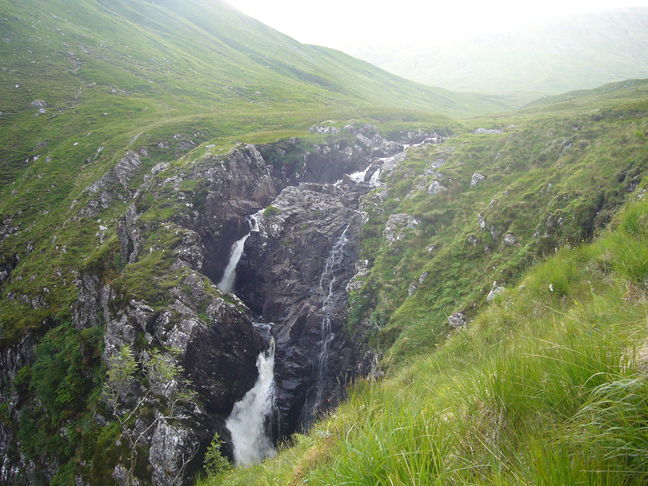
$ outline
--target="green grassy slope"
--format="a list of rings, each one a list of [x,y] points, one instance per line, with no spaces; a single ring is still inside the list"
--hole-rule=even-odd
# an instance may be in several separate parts
[[[264,464],[199,481],[198,485],[339,485],[443,485],[450,484],[553,485],[561,484],[638,485],[648,481],[646,425],[648,421],[647,381],[648,243],[648,178],[648,114],[643,82],[569,95],[572,105],[567,111],[561,100],[538,109],[476,122],[474,126],[507,127],[503,134],[464,134],[440,146],[414,150],[388,183],[389,195],[375,207],[365,231],[365,256],[373,261],[365,288],[355,294],[357,326],[363,320],[362,305],[371,310],[368,318],[376,331],[374,342],[386,351],[387,376],[376,382],[362,381],[352,388],[349,399],[304,436],[299,435],[274,458]],[[422,223],[390,246],[381,234],[389,213],[412,214]],[[463,309],[471,322],[467,328],[452,331],[445,321],[448,313]],[[431,177],[442,180],[449,191],[434,196],[426,193]],[[493,279],[507,288],[490,302],[484,301]],[[489,177],[471,189],[468,183],[475,169]],[[429,275],[409,297],[408,285],[426,271]],[[435,176],[424,170],[441,158],[448,159]],[[500,240],[505,233],[515,234],[519,241],[510,247]],[[480,212],[487,224],[483,230],[477,218]],[[467,242],[472,234],[479,243]],[[634,97],[626,90],[633,85]]]
[[[636,8],[603,11],[547,21],[539,25],[497,34],[484,34],[468,40],[436,45],[387,46],[365,51],[357,50],[354,54],[388,70],[414,80],[450,89],[494,93],[517,93],[522,100],[530,100],[540,95],[584,88],[593,88],[599,85],[624,79],[648,76],[648,8]]]
[[[138,177],[159,161],[171,161],[207,140],[227,148],[237,141],[269,141],[297,134],[306,135],[308,127],[324,119],[375,116],[388,120],[444,120],[429,111],[463,114],[501,109],[500,99],[456,94],[411,83],[333,50],[303,45],[218,2],[177,1],[42,1],[14,2],[3,0],[0,4],[0,213],[9,234],[0,241],[0,254],[7,258],[15,254],[22,260],[18,276],[1,290],[17,298],[0,300],[0,321],[4,338],[14,341],[28,328],[38,328],[47,317],[65,318],[74,295],[74,273],[95,250],[97,227],[122,213],[124,207],[116,207],[102,216],[104,223],[93,221],[75,222],[70,219],[87,199],[84,190],[109,170],[127,151],[146,147],[150,154]],[[43,287],[51,291],[37,310],[25,301],[43,294]],[[47,103],[43,114],[32,103],[38,99]],[[172,148],[163,151],[156,146],[168,140]]]
[[[490,119],[471,121],[472,128],[485,127],[503,129],[499,134],[466,133],[451,139],[445,144],[410,151],[408,159],[387,178],[389,189],[381,201],[373,199],[366,205],[371,219],[365,227],[364,254],[372,265],[364,287],[351,296],[353,318],[350,326],[368,324],[375,331],[375,345],[385,352],[389,361],[398,363],[439,343],[448,331],[447,319],[454,311],[473,316],[483,304],[495,281],[500,288],[514,284],[522,271],[565,245],[578,245],[596,235],[607,223],[648,169],[648,95],[645,82],[619,84],[568,96],[572,101],[566,106],[564,102]],[[384,239],[384,226],[393,214],[410,214],[420,222],[416,229],[404,231],[402,240],[391,242]],[[447,191],[429,195],[428,189],[437,180]],[[470,182],[475,171],[487,178],[473,187]]]
[[[517,485],[641,485],[648,480],[646,424],[648,420],[646,330],[648,303],[646,288],[648,235],[646,231],[648,204],[644,201],[630,203],[613,225],[614,229],[592,244],[575,250],[565,249],[529,273],[515,286],[486,307],[467,329],[453,333],[441,348],[378,383],[359,383],[346,403],[307,435],[295,438],[296,445],[281,452],[277,458],[259,466],[198,483],[202,485],[296,484],[413,485],[478,484]]]

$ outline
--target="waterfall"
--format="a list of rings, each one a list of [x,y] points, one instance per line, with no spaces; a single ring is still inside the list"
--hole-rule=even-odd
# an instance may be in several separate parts
[[[271,339],[269,348],[258,356],[256,365],[259,373],[258,378],[254,386],[234,407],[226,422],[226,427],[230,430],[234,452],[234,458],[237,465],[244,466],[254,464],[274,455],[275,451],[266,426],[272,410],[274,393],[274,366],[275,346],[274,339]]]
[[[370,167],[370,165],[369,165],[362,171],[360,171],[349,174],[349,177],[357,183],[364,182],[365,180],[366,175]]]
[[[216,286],[224,293],[231,293],[234,287],[236,276],[236,268],[240,260],[244,250],[244,246],[252,231],[258,231],[258,224],[255,218],[250,218],[248,221],[250,231],[240,239],[233,244],[230,251],[229,261],[224,271],[222,279]]]
[[[326,377],[328,370],[329,347],[335,336],[331,328],[332,310],[336,307],[335,296],[336,291],[335,286],[338,279],[336,274],[342,267],[342,263],[344,255],[344,249],[349,240],[347,236],[347,232],[351,224],[349,223],[333,246],[330,252],[320,279],[319,285],[320,291],[323,296],[322,310],[323,314],[321,324],[321,345],[318,363],[315,404],[313,410],[319,408],[323,398],[323,394],[325,390]]]
[[[375,171],[371,177],[369,182],[372,187],[377,187],[380,183],[380,181],[381,169],[379,168],[375,170]]]

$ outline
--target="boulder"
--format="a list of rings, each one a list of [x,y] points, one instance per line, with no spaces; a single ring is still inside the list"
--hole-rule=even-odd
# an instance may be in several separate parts
[[[503,240],[505,244],[509,246],[513,246],[517,244],[518,242],[518,237],[511,233],[507,233],[503,236]]]
[[[492,285],[492,287],[487,296],[487,301],[491,301],[495,299],[504,292],[505,288],[503,286],[499,286],[495,280]]]
[[[461,312],[455,312],[448,317],[448,325],[453,329],[459,329],[467,327],[468,321],[465,315]]]
[[[447,187],[443,186],[441,182],[437,180],[434,180],[430,185],[427,190],[428,194],[435,195],[448,191]]]
[[[471,181],[470,186],[473,187],[479,184],[488,178],[483,173],[479,172],[474,172],[471,178]]]

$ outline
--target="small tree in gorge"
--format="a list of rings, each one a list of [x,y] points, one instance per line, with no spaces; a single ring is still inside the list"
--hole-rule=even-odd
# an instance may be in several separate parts
[[[157,350],[151,351],[141,364],[142,378],[137,377],[140,367],[131,348],[127,344],[108,359],[108,371],[103,390],[103,396],[106,403],[110,408],[113,416],[119,424],[122,437],[128,441],[129,449],[129,466],[126,479],[129,486],[133,484],[138,452],[137,449],[146,435],[161,421],[178,420],[185,418],[182,414],[182,405],[191,403],[195,398],[195,393],[190,387],[190,382],[182,378],[183,368],[175,362],[174,356],[178,354],[178,350],[170,349],[168,353],[163,353]],[[159,414],[142,430],[137,430],[133,427],[137,414],[145,404],[156,401],[164,404],[164,412]],[[179,481],[185,468],[197,453],[197,446],[188,457],[183,459],[179,467],[179,472],[173,482]],[[128,394],[135,390],[139,391],[139,398],[127,400]]]

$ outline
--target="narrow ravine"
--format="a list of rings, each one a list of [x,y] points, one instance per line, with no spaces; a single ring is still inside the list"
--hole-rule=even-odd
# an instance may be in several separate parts
[[[274,397],[274,377],[275,343],[271,337],[269,348],[258,355],[256,364],[258,375],[255,385],[244,396],[241,400],[235,403],[231,413],[226,422],[226,426],[231,435],[235,465],[242,466],[252,465],[274,455],[275,451],[270,433],[271,428],[270,419]],[[223,293],[232,293],[236,282],[236,270],[244,251],[245,243],[253,231],[258,231],[258,225],[255,217],[248,217],[249,231],[240,239],[234,242],[231,248],[228,262],[218,286]]]
[[[356,270],[354,264],[358,257],[358,240],[362,223],[361,198],[374,188],[384,186],[382,181],[406,156],[407,145],[400,145],[401,149],[386,156],[364,156],[337,180],[324,182],[303,182],[286,185],[266,207],[247,217],[249,230],[231,245],[228,261],[218,286],[225,293],[235,293],[250,310],[254,320],[277,323],[262,329],[256,322],[255,329],[270,346],[258,355],[256,364],[258,375],[254,386],[235,404],[225,423],[231,437],[234,461],[239,467],[257,463],[274,454],[274,444],[295,432],[307,430],[316,420],[343,399],[346,385],[370,366],[371,356],[344,333],[347,308],[347,285]],[[422,144],[438,140],[426,139]]]

